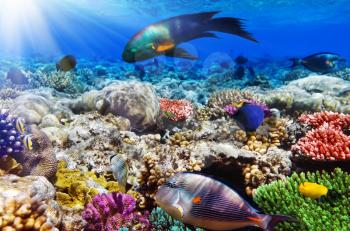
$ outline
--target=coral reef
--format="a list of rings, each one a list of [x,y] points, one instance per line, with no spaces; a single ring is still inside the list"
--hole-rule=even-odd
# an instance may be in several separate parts
[[[55,230],[59,230],[54,227],[59,227],[61,220],[60,211],[53,199],[54,198],[55,190],[53,186],[43,177],[32,176],[20,177],[13,175],[8,175],[0,177],[0,210],[1,214],[0,219],[0,228],[3,230],[40,230],[44,231]]]
[[[36,72],[30,75],[30,80],[31,78],[30,85],[33,89],[34,88],[46,87],[54,89],[60,92],[66,92],[64,93],[74,94],[81,93],[85,90],[85,86],[83,85],[81,81],[79,81],[73,72],[54,71],[50,72],[46,72],[39,70],[36,71]]]
[[[57,162],[55,154],[50,140],[44,133],[37,129],[33,128],[31,132],[31,138],[33,145],[33,149],[31,150],[26,149],[21,153],[14,155],[14,159],[22,165],[23,169],[21,175],[31,175],[44,176],[50,178],[54,176],[57,170]]]
[[[217,118],[222,116],[225,115],[226,111],[224,110],[225,106],[235,104],[240,104],[240,103],[248,100],[249,101],[253,100],[254,101],[260,104],[261,100],[257,95],[256,95],[251,92],[247,91],[243,91],[236,89],[232,90],[226,90],[212,94],[208,100],[206,107],[210,108],[210,114],[212,118]]]
[[[91,91],[86,93],[75,101],[71,102],[67,102],[67,104],[74,112],[79,113],[83,111],[91,111],[95,110],[99,111],[102,115],[106,115],[110,113],[116,116],[120,116],[129,119],[132,130],[143,132],[141,131],[151,130],[156,127],[160,111],[159,104],[159,100],[152,86],[147,84],[143,84],[138,82],[123,82],[115,82],[104,88],[100,91]]]
[[[0,157],[0,176],[6,175],[7,174],[11,174],[20,175],[20,174],[22,170],[22,166],[18,163],[11,157],[7,155],[5,156]]]
[[[338,130],[331,127],[326,127],[322,126],[322,127],[309,131],[306,136],[300,139],[297,144],[292,146],[292,151],[299,154],[312,158],[314,160],[341,160],[350,159],[350,136],[345,135],[343,132]]]
[[[152,225],[152,230],[157,231],[192,231],[184,225],[184,224],[168,215],[164,210],[158,207],[152,210],[152,211],[149,219]],[[203,229],[199,228],[194,229],[197,231],[203,231]]]
[[[59,204],[65,208],[83,209],[85,205],[91,201],[93,197],[100,193],[112,191],[120,191],[119,187],[117,182],[111,181],[107,181],[103,175],[98,177],[95,173],[90,171],[86,172],[82,172],[77,169],[66,169],[67,166],[65,162],[61,161],[58,170],[56,174],[56,180],[54,185],[57,189],[56,197]]]
[[[160,98],[160,103],[161,117],[168,119],[175,122],[182,121],[183,121],[191,117],[193,113],[193,110],[192,105],[189,101],[185,100],[171,100],[163,98]]]
[[[331,112],[322,112],[309,115],[304,114],[299,117],[299,122],[303,124],[309,125],[315,128],[307,132],[305,136],[298,140],[296,144],[292,146],[292,151],[298,155],[306,156],[311,158],[314,160],[344,160],[350,158],[350,136],[347,135],[341,130],[350,127],[350,116],[342,114]]]
[[[119,230],[121,228],[127,228],[133,230],[137,230],[144,231],[151,230],[151,225],[148,219],[149,215],[146,211],[145,215],[135,211],[136,202],[134,198],[127,194],[123,194],[114,192],[109,194],[100,194],[94,197],[91,203],[88,204],[82,214],[83,218],[87,223],[85,230],[90,231],[100,230],[109,231]]]
[[[299,222],[291,223],[282,223],[277,226],[275,230],[310,230],[315,231],[320,230],[350,230],[349,215],[348,209],[350,205],[349,197],[350,193],[349,187],[350,175],[344,172],[340,169],[336,169],[330,174],[325,172],[307,173],[298,174],[294,173],[289,177],[284,180],[280,180],[267,185],[260,186],[256,191],[253,198],[256,203],[262,208],[264,213],[275,214],[275,213],[289,215],[296,218]],[[321,199],[323,200],[317,200],[305,197],[299,192],[299,185],[304,182],[314,182],[326,186],[329,190],[328,194]]]
[[[271,107],[277,108],[284,112],[287,112],[292,114],[297,113],[301,114],[306,111],[313,112],[317,112],[326,110],[346,113],[350,113],[349,98],[348,94],[350,87],[350,83],[344,79],[323,75],[310,75],[308,77],[292,81],[287,85],[281,87],[273,91],[263,93],[266,104]]]

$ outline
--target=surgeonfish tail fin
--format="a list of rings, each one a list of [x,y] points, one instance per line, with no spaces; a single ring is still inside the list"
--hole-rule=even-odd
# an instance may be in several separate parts
[[[293,222],[297,222],[298,221],[294,218],[289,216],[283,215],[264,215],[268,218],[263,220],[262,227],[265,231],[273,231],[275,226],[280,222],[287,221]]]
[[[292,58],[288,59],[293,63],[287,68],[294,68],[302,64],[302,60],[298,58]]]
[[[206,30],[209,31],[215,31],[232,34],[236,35],[254,42],[258,42],[249,32],[245,30],[241,19],[230,17],[223,17],[219,18],[213,18],[208,21]]]

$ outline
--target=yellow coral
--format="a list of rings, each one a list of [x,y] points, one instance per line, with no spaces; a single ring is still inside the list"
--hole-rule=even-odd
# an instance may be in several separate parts
[[[58,203],[62,206],[66,206],[72,208],[83,208],[86,204],[90,202],[94,196],[100,193],[101,189],[111,192],[116,191],[120,191],[119,187],[117,182],[111,181],[107,181],[104,176],[98,176],[92,171],[85,172],[75,169],[66,169],[66,163],[62,161],[59,164],[59,168],[56,174],[56,180],[55,185],[57,189],[56,195]],[[93,187],[92,185],[97,186]]]
[[[10,174],[18,174],[21,172],[22,168],[22,167],[18,162],[17,164],[16,160],[11,157],[7,155],[0,158],[0,177],[1,175]]]

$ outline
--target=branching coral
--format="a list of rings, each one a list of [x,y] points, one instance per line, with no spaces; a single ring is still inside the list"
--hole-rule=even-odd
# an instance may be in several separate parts
[[[322,127],[309,131],[306,136],[300,139],[297,144],[292,146],[292,151],[310,157],[315,160],[324,160],[322,159],[331,160],[341,160],[350,159],[350,136],[345,135],[343,132],[333,128],[322,126]]]
[[[310,114],[304,114],[299,117],[299,122],[303,124],[309,125],[316,128],[326,125],[328,125],[328,126],[339,130],[350,127],[350,115],[346,115],[341,113],[333,112],[329,112],[325,111],[327,112],[321,112]]]
[[[66,169],[66,162],[60,162],[58,170],[56,174],[56,180],[55,185],[58,191],[56,194],[57,200],[61,206],[65,206],[71,208],[82,209],[85,205],[91,201],[93,197],[102,192],[115,191],[120,191],[117,182],[111,181],[107,181],[103,176],[97,177],[96,174],[90,171],[84,173],[79,170],[75,169]]]
[[[163,98],[161,99],[160,100],[160,109],[162,113],[162,116],[174,122],[183,121],[191,117],[193,113],[193,109],[192,105],[189,101],[185,100],[171,100]]]
[[[83,88],[82,84],[78,81],[74,73],[72,72],[66,72],[58,71],[47,73],[39,70],[35,74],[31,75],[31,80],[30,84],[35,88],[40,87],[49,87],[54,89],[58,91],[72,94],[79,93],[83,92]]]
[[[149,215],[146,211],[145,215],[135,211],[136,202],[134,198],[127,194],[123,194],[114,192],[109,194],[100,194],[94,197],[91,203],[87,205],[82,215],[83,219],[87,222],[87,226],[85,228],[86,231],[94,231],[98,230],[105,231],[113,231],[118,230],[121,228],[128,228],[132,230],[140,230],[144,231],[151,230],[151,226],[148,219]]]
[[[192,231],[184,225],[184,224],[168,215],[164,210],[158,207],[154,209],[153,209],[149,219],[152,225],[152,230],[155,231]],[[199,228],[194,229],[197,231],[201,231],[204,229]]]
[[[188,146],[191,140],[193,140],[193,135],[191,131],[186,131],[184,132],[177,132],[169,138],[168,143],[173,145],[177,145],[183,147],[184,147]]]
[[[298,223],[282,223],[277,226],[277,230],[294,230],[292,231],[301,230],[319,231],[328,230],[350,230],[349,208],[350,204],[350,175],[344,172],[340,169],[336,169],[332,174],[324,172],[294,174],[284,180],[277,181],[267,185],[260,186],[254,195],[254,200],[263,210],[263,212],[273,214],[284,214],[297,218]],[[304,182],[314,182],[326,186],[329,190],[328,195],[324,196],[321,200],[316,200],[302,196],[298,189],[299,185]]]
[[[306,156],[311,158],[315,160],[341,160],[350,159],[350,136],[345,135],[342,129],[350,127],[350,116],[342,114],[330,112],[322,112],[309,115],[303,115],[299,117],[299,121],[304,124],[310,125],[316,128],[306,133],[305,137],[301,138],[296,144],[292,146],[292,151],[297,154]]]

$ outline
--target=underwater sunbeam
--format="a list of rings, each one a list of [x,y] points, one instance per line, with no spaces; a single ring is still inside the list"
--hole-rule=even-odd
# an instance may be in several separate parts
[[[41,53],[44,51],[56,52],[59,50],[52,36],[49,28],[47,24],[47,20],[44,16],[43,11],[44,13],[43,7],[46,7],[47,2],[40,0],[0,0],[1,9],[0,10],[0,42],[1,50],[7,54],[19,56],[23,54],[28,49],[35,53]]]

